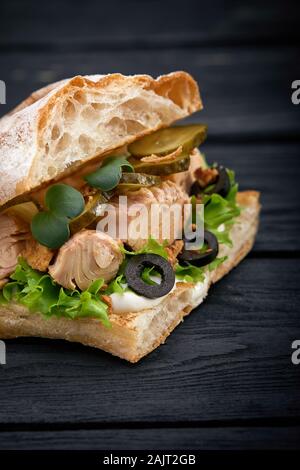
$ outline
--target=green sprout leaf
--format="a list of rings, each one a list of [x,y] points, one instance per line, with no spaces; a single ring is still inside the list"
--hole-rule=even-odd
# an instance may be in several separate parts
[[[45,198],[45,205],[49,210],[44,212],[40,212],[33,217],[31,224],[31,230],[34,238],[41,244],[51,249],[56,249],[63,245],[68,240],[70,236],[69,224],[70,220],[80,215],[83,211],[85,206],[85,202],[81,193],[72,187],[64,184],[55,184],[48,189]]]
[[[68,222],[70,221],[65,217],[57,217],[54,213],[50,212],[40,212],[33,217],[31,224],[31,231],[34,238],[41,244],[51,249],[56,249],[63,245],[69,238],[70,234]]]
[[[96,171],[85,176],[85,180],[87,181],[90,186],[100,189],[103,191],[109,191],[116,187],[121,179],[122,173],[122,169],[125,168],[127,172],[133,172],[134,170],[133,166],[127,161],[126,157],[118,156],[113,156],[106,158],[100,168],[96,170]]]
[[[85,202],[83,197],[81,193],[74,188],[68,185],[64,184],[55,184],[49,188],[46,194],[45,199],[45,203],[49,211],[60,217],[66,217],[72,219],[80,215],[83,211],[85,206]]]

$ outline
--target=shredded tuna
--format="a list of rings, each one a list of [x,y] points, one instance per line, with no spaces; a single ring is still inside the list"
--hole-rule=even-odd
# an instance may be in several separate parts
[[[204,188],[210,184],[214,183],[217,179],[218,173],[217,169],[213,168],[204,168],[198,167],[200,168],[196,169],[194,174],[196,179],[202,188]]]
[[[169,180],[175,183],[185,191],[186,191],[188,194],[192,185],[195,180],[195,174],[194,176],[195,171],[203,164],[203,158],[199,152],[198,149],[194,149],[190,155],[190,165],[188,170],[182,172],[176,173],[169,175],[163,177],[164,180]]]
[[[53,251],[37,242],[35,239],[31,238],[26,241],[24,251],[22,252],[22,256],[32,268],[41,271],[47,271],[49,265],[54,255]]]
[[[166,250],[168,254],[168,259],[170,263],[174,266],[176,263],[178,254],[182,251],[184,244],[183,240],[176,240],[172,245],[166,248]]]
[[[165,163],[174,161],[177,157],[181,155],[182,151],[182,146],[181,146],[176,149],[176,150],[169,154],[162,156],[154,154],[141,158],[142,163],[143,162],[152,163],[161,162],[165,162]]]
[[[3,278],[5,279],[1,279],[0,282],[0,289],[2,289],[5,285],[6,284],[10,281],[9,280],[8,278]]]
[[[107,304],[108,308],[108,313],[110,316],[113,312],[112,303],[111,297],[108,295],[102,295],[102,297],[101,297],[103,301]]]

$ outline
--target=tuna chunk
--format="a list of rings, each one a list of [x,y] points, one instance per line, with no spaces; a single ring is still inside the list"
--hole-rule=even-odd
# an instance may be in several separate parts
[[[127,210],[127,236],[126,240],[118,230],[119,237],[130,246],[135,251],[140,249],[147,241],[150,235],[161,243],[166,239],[169,245],[173,243],[176,238],[181,238],[182,233],[182,229],[180,225],[183,221],[183,205],[189,202],[189,198],[186,192],[172,181],[165,181],[159,186],[153,186],[149,188],[142,188],[137,191],[131,191],[126,194],[127,198],[126,206]],[[175,220],[169,207],[177,205],[180,222],[178,225]],[[165,237],[163,225],[166,221],[167,214],[169,216],[170,226],[170,230]],[[136,214],[132,209],[134,205],[142,205],[146,210]],[[117,195],[109,202],[119,209],[119,199]],[[156,224],[151,217],[151,207],[157,218]],[[120,224],[119,211],[118,209],[117,214],[118,225]],[[135,228],[140,229],[141,236],[138,235],[139,230]],[[122,204],[120,213],[123,213]]]
[[[49,267],[49,273],[56,282],[64,287],[72,290],[78,287],[82,290],[86,290],[95,279],[102,278],[107,282],[115,277],[123,260],[123,255],[120,249],[119,243],[107,235],[93,230],[84,230],[74,235],[71,239],[60,248],[55,263]]]
[[[10,216],[6,214],[2,214],[0,217],[0,279],[3,279],[7,277],[14,271],[18,261],[18,257],[22,254],[27,240],[30,236],[29,228],[27,224],[21,220],[13,216]]]
[[[187,192],[188,194],[195,179],[195,171],[200,167],[204,167],[205,165],[203,158],[198,149],[194,149],[190,156],[190,166],[188,170],[170,175],[165,176],[164,179],[172,181],[182,188],[182,189]]]

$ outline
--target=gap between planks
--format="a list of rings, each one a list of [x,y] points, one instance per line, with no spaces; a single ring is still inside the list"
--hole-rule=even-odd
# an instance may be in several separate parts
[[[223,428],[246,427],[250,428],[255,427],[296,427],[300,426],[300,416],[298,417],[278,417],[246,419],[223,420],[195,421],[172,421],[150,422],[146,421],[132,422],[102,422],[54,423],[0,423],[0,433],[12,431],[14,432],[23,431],[64,431],[73,430],[130,429],[157,429],[170,428],[174,429],[191,428]]]

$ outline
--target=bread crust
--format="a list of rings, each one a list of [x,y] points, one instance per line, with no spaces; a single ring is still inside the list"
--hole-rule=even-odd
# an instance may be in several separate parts
[[[160,304],[152,309],[139,312],[123,314],[112,314],[110,318],[112,325],[112,329],[105,329],[99,320],[86,318],[74,320],[54,317],[47,318],[41,315],[30,313],[25,307],[14,304],[0,307],[0,338],[4,339],[22,336],[35,336],[79,342],[86,345],[96,347],[134,363],[138,361],[163,343],[176,326],[198,305],[202,302],[209,289],[210,285],[218,281],[240,262],[252,248],[257,230],[260,210],[259,193],[255,191],[238,192],[238,202],[244,208],[235,225],[236,229],[232,234],[233,248],[219,253],[222,255],[227,253],[228,259],[209,275],[206,282],[204,292],[200,300],[193,298],[194,284],[180,282],[172,293]]]
[[[2,183],[0,190],[0,207],[21,195],[27,194],[44,185],[68,175],[92,160],[100,158],[117,149],[125,146],[137,139],[160,128],[168,126],[177,120],[181,119],[202,108],[202,104],[197,84],[188,73],[179,71],[155,79],[147,75],[126,76],[118,74],[87,76],[79,76],[53,84],[35,92],[8,115],[0,119],[0,178]]]

